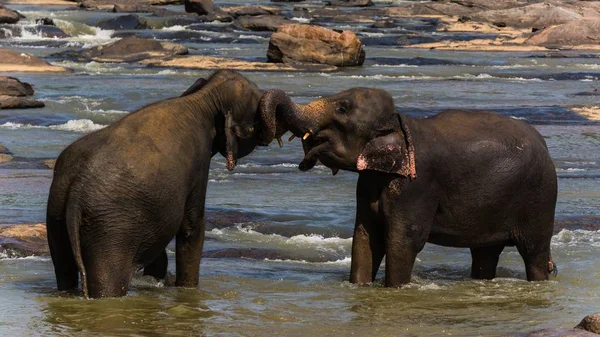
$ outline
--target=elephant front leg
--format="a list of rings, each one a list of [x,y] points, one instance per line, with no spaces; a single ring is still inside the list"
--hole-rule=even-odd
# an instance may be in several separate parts
[[[184,225],[179,231],[176,237],[176,286],[192,288],[198,286],[199,278],[200,264],[204,240],[204,219],[200,219],[195,226],[190,226]]]
[[[383,230],[375,212],[371,208],[376,208],[376,204],[372,204],[368,189],[362,189],[361,179],[359,177],[359,182],[357,190],[357,207],[355,228],[353,236],[351,264],[350,283],[365,284],[372,283],[375,279],[385,252]]]

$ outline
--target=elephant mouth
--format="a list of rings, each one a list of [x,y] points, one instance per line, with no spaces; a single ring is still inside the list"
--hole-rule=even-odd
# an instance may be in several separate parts
[[[301,140],[305,156],[299,165],[299,169],[302,171],[307,171],[313,168],[321,158],[321,154],[327,151],[330,146],[330,141],[327,136],[320,133],[309,130],[304,133]],[[339,172],[339,168],[326,161],[321,160],[322,164],[330,168],[334,177]],[[292,140],[295,136],[294,134],[291,138]]]

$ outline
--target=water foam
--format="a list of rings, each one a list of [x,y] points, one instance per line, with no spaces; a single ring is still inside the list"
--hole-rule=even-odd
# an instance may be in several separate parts
[[[26,124],[19,123],[7,122],[1,125],[0,124],[0,128],[11,129],[9,130],[28,129],[47,129],[63,131],[69,131],[85,133],[101,129],[105,127],[105,125],[96,124],[92,121],[88,119],[81,119],[79,120],[70,120],[63,124],[46,126]]]
[[[345,239],[337,237],[329,237],[327,238],[317,234],[304,235],[304,234],[287,237],[277,234],[270,234],[266,235],[256,231],[250,226],[244,226],[238,223],[236,226],[219,229],[213,229],[205,234],[209,237],[223,241],[234,242],[245,242],[269,244],[273,246],[277,246],[288,249],[289,247],[301,249],[310,249],[322,252],[341,254],[349,253],[351,248],[352,238]]]
[[[551,242],[553,246],[577,246],[582,244],[594,247],[600,247],[600,231],[594,231],[584,230],[580,229],[572,230],[563,229],[557,234],[553,236]]]

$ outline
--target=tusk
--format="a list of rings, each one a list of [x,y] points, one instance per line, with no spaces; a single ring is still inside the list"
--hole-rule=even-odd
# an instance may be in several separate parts
[[[308,132],[303,136],[303,140],[306,140],[311,134],[312,133]]]
[[[295,139],[296,136],[292,134],[289,138],[288,141],[289,142],[290,142],[294,139]]]
[[[339,168],[331,168],[333,176],[334,176],[339,172]]]
[[[277,140],[280,147],[283,147],[284,143],[283,145],[283,141],[280,136],[279,138],[278,136]]]

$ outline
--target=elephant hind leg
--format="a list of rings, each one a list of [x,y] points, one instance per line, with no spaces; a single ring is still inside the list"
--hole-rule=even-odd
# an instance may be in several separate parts
[[[529,281],[539,281],[548,280],[550,275],[549,264],[551,260],[549,247],[546,249],[542,249],[538,250],[528,249],[527,247],[517,246],[518,250],[524,261],[526,269],[527,279]]]
[[[78,288],[79,272],[74,257],[70,241],[65,222],[60,220],[60,217],[48,216],[47,221],[47,236],[51,255],[54,266],[58,291],[65,291],[73,290]]]
[[[168,264],[168,259],[167,255],[166,250],[163,250],[156,259],[146,266],[145,265],[143,274],[146,275],[152,276],[157,279],[163,279],[166,277]]]
[[[89,297],[93,298],[110,297],[121,297],[127,294],[128,288],[135,269],[132,256],[126,252],[111,253],[97,252],[84,255],[84,263],[86,267],[87,275],[87,281]]]
[[[500,255],[504,248],[504,245],[497,245],[499,246],[485,247],[471,248],[472,261],[471,276],[474,279],[491,279],[495,278],[496,274],[496,270]]]

